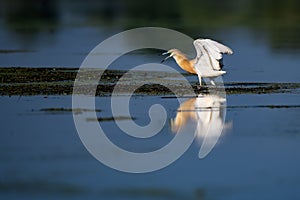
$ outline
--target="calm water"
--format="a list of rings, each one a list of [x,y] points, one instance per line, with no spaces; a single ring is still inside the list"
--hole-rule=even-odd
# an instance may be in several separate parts
[[[300,28],[299,24],[300,16],[298,10],[300,6],[298,0],[290,0],[285,3],[281,1],[232,1],[224,3],[214,0],[209,2],[201,1],[187,3],[181,0],[173,1],[171,5],[165,2],[155,0],[150,3],[138,3],[134,1],[123,2],[119,0],[107,1],[68,1],[30,0],[25,3],[21,1],[0,1],[2,5],[0,15],[0,53],[1,67],[19,66],[24,67],[79,67],[85,57],[94,47],[107,38],[119,32],[132,28],[150,26],[156,26],[174,29],[182,32],[193,38],[211,38],[222,42],[234,49],[234,55],[225,57],[224,61],[229,75],[224,76],[225,81],[256,82],[296,82],[300,79],[299,72]],[[138,64],[149,62],[160,62],[163,58],[158,56],[162,51],[133,52],[131,56],[114,63],[110,68],[117,69],[129,69]],[[179,70],[175,63],[171,61],[167,63]],[[162,8],[162,12],[154,11],[156,7]],[[211,12],[207,12],[209,9],[216,12]]]
[[[85,198],[106,199],[300,199],[300,160],[299,89],[291,93],[273,94],[247,94],[227,95],[227,107],[226,123],[231,124],[231,128],[223,134],[212,152],[205,159],[199,160],[198,155],[201,143],[196,141],[181,158],[167,168],[149,174],[127,174],[116,171],[105,166],[92,157],[84,147],[77,134],[71,112],[47,111],[40,110],[47,108],[71,108],[71,96],[45,96],[0,97],[1,112],[0,157],[0,199],[68,199]],[[156,0],[149,2],[125,1],[70,1],[66,0],[56,1],[8,1],[0,0],[0,67],[79,67],[85,57],[95,46],[108,37],[127,29],[148,26],[166,27],[180,31],[194,38],[207,37],[221,41],[231,47],[235,53],[224,58],[226,74],[224,78],[225,82],[299,82],[300,51],[299,0],[277,1],[230,1],[226,3],[217,1],[190,1],[176,0],[171,3]],[[161,147],[173,138],[170,123],[166,123],[157,140],[141,143],[131,138],[124,137],[114,121],[99,122],[112,135],[108,136],[118,144],[131,150],[143,152]],[[131,111],[136,123],[143,125],[148,123],[147,113],[150,105],[157,103],[164,105],[168,115],[168,122],[176,116],[179,105],[176,99],[157,96],[137,96],[131,100]],[[160,50],[141,50],[124,56],[112,64],[111,69],[129,69],[139,64],[150,62],[161,62]],[[96,97],[97,108],[102,110],[97,117],[111,117],[110,102],[108,97]],[[182,72],[172,60],[165,63]]]
[[[130,199],[134,198],[143,199],[169,198],[188,199],[196,199],[202,196],[206,199],[280,199],[284,198],[293,199],[299,198],[300,174],[298,169],[300,161],[299,153],[300,143],[299,108],[293,108],[299,101],[299,94],[275,94],[271,95],[235,95],[227,96],[228,105],[226,123],[232,123],[231,129],[223,134],[212,152],[205,159],[199,160],[198,153],[201,143],[195,141],[185,154],[178,160],[167,168],[149,174],[128,174],[116,171],[105,166],[93,158],[82,145],[75,129],[71,112],[52,112],[40,111],[44,108],[71,108],[71,97],[56,96],[45,98],[40,96],[28,97],[1,97],[2,112],[1,117],[2,127],[0,156],[2,163],[0,167],[1,179],[1,196],[13,198],[25,197],[30,199],[45,197],[75,198],[90,197],[108,199]],[[120,146],[133,151],[140,152],[152,150],[159,148],[168,142],[173,136],[169,122],[167,123],[156,139],[149,140],[141,145],[137,139],[125,137],[113,121],[99,122],[110,139]],[[141,96],[133,98],[131,107],[132,115],[138,124],[145,124],[150,121],[146,116],[148,111],[147,106],[156,103],[165,105],[169,120],[176,116],[176,110],[179,105],[176,99]],[[96,98],[97,108],[102,109],[98,116],[105,117],[112,116],[109,107],[109,97]],[[256,106],[267,106],[269,105],[285,105],[287,108],[256,108]],[[241,105],[249,107],[240,108]]]

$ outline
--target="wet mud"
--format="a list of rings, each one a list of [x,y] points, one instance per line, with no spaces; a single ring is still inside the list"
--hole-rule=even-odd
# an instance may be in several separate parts
[[[76,68],[27,68],[9,67],[7,68],[0,68],[0,95],[6,95],[11,96],[15,95],[19,96],[36,95],[73,95],[73,85],[77,75],[78,69]],[[168,88],[168,85],[176,85],[176,93],[180,95],[184,95],[188,88],[184,83],[184,81],[179,79],[178,74],[166,72],[156,72],[136,71],[126,75],[126,78],[122,80],[122,84],[118,88],[120,93],[126,94],[128,91],[136,89],[134,93],[137,95],[171,95],[175,94]],[[127,71],[111,70],[102,71],[97,69],[87,69],[79,74],[86,81],[81,85],[79,90],[81,94],[101,96],[110,96],[115,88],[116,84]],[[224,83],[226,92],[226,94],[257,94],[274,93],[299,92],[300,83],[266,83],[244,82],[227,82],[229,83]],[[198,82],[192,81],[190,83],[196,94],[199,93],[206,93],[213,90],[219,90],[220,88],[207,85],[200,87]],[[145,80],[146,77],[150,81],[139,88],[138,86],[141,80]],[[97,82],[97,90],[93,89],[92,83]],[[157,80],[161,81],[165,86],[160,85]],[[183,76],[187,77],[191,74],[183,74]],[[99,79],[99,74],[103,75]]]

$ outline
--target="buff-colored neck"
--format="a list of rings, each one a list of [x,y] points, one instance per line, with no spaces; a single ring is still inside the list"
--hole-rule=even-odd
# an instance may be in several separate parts
[[[174,58],[177,63],[181,68],[190,73],[195,74],[196,74],[196,71],[194,69],[194,60],[188,60],[188,59],[184,54],[180,55],[176,54],[178,55],[174,55]]]

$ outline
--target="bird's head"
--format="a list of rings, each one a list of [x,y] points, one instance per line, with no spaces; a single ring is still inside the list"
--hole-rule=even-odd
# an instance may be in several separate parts
[[[175,57],[183,54],[177,49],[171,49],[169,50],[168,51],[163,53],[162,55],[166,55],[169,54],[166,58],[161,61],[161,63],[168,59],[168,58]]]

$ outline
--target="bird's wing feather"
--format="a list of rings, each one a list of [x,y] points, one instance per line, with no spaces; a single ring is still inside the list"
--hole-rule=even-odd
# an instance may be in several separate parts
[[[213,45],[213,46],[217,47],[218,50],[222,53],[228,54],[232,54],[233,52],[230,48],[220,43],[210,39],[205,39],[206,42]]]
[[[222,53],[231,54],[232,54],[232,50],[228,47],[215,41],[208,39],[198,39],[194,41],[194,45],[196,49],[197,53],[197,57],[198,59],[205,54],[207,54],[207,57],[211,67],[214,69],[212,70],[221,70],[221,66],[220,65],[219,60],[222,59]]]
[[[204,71],[209,72],[207,71],[212,71],[211,63],[208,51],[207,50],[203,45],[202,41],[199,39],[194,41],[194,45],[197,53],[196,59],[195,66],[196,71],[200,71],[200,68],[204,73]]]

